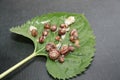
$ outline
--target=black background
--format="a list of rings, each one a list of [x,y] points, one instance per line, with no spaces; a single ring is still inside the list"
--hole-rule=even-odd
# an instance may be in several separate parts
[[[69,12],[80,13],[84,13],[89,21],[96,36],[96,51],[94,59],[91,66],[89,67],[87,71],[81,75],[80,75],[75,78],[71,79],[72,80],[120,80],[120,0],[0,0],[0,73],[1,73],[17,63],[32,53],[33,49],[33,46],[31,41],[21,36],[16,35],[9,32],[9,29],[13,26],[21,25],[22,24],[28,20],[36,16],[51,12]],[[45,65],[46,59],[42,57],[36,57],[28,63],[24,65],[7,76],[4,80],[52,80],[54,79],[50,76],[49,76],[46,70]]]

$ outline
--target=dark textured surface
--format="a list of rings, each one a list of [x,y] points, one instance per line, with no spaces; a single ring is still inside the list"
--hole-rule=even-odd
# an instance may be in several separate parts
[[[9,33],[9,29],[13,26],[15,26],[23,24],[26,21],[36,16],[51,12],[67,12],[84,13],[88,19],[93,29],[96,36],[96,51],[95,55],[94,60],[92,64],[84,74],[80,75],[75,78],[71,79],[72,80],[120,80],[120,8],[120,0],[0,0],[0,73],[1,73],[9,68],[26,57],[32,53],[33,49],[33,47],[32,42],[28,39],[24,38],[24,37]],[[45,67],[45,63],[46,59],[42,57],[37,57],[32,60],[18,69],[16,70],[5,78],[2,80],[54,80],[48,74]]]

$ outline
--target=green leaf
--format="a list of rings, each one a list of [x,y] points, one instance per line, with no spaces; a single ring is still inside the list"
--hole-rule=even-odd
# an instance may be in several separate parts
[[[24,36],[32,40],[34,44],[35,48],[34,52],[38,55],[43,55],[47,57],[46,67],[48,71],[48,73],[52,76],[57,79],[68,79],[74,77],[78,74],[80,74],[87,69],[85,68],[88,67],[92,60],[93,55],[94,57],[95,47],[94,49],[95,43],[95,35],[94,37],[93,32],[87,20],[84,15],[84,14],[66,13],[62,12],[58,12],[56,13],[52,13],[43,15],[39,17],[36,17],[22,25],[17,27],[11,28],[10,31]],[[52,24],[56,24],[59,27],[60,24],[63,23],[66,18],[70,16],[74,16],[76,21],[71,26],[70,24],[70,29],[74,29],[74,28],[78,30],[80,41],[80,48],[76,48],[74,52],[72,52],[65,57],[65,62],[63,63],[59,63],[58,61],[54,61],[48,58],[47,53],[45,50],[45,45],[50,42],[54,42],[57,43],[59,42],[55,41],[55,36],[59,35],[56,33],[58,32],[50,32],[45,41],[43,44],[39,44],[37,41],[42,32],[44,28],[44,26],[41,22],[43,21],[50,20],[51,25]],[[32,37],[30,33],[29,32],[29,28],[30,26],[34,26],[37,27],[39,35],[36,37]],[[72,44],[69,40],[69,32],[67,32],[65,38],[62,42],[62,44]]]

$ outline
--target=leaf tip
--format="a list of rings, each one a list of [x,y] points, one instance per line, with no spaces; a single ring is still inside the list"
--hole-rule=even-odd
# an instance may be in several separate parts
[[[15,27],[13,27],[9,29],[11,33],[12,31],[13,33],[13,28]]]

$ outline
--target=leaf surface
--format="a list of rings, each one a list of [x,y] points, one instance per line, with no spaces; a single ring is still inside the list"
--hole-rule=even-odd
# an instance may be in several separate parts
[[[49,74],[55,78],[60,79],[68,79],[74,77],[78,74],[80,74],[87,69],[85,68],[88,67],[92,60],[93,55],[94,57],[95,47],[94,49],[95,43],[95,37],[91,28],[87,20],[83,14],[68,13],[58,12],[57,13],[53,13],[47,14],[37,17],[33,18],[32,20],[28,21],[24,24],[20,26],[11,28],[10,30],[11,32],[19,34],[24,36],[32,40],[34,44],[35,48],[34,52],[38,55],[45,55],[47,58],[46,67],[48,71]],[[50,22],[53,26],[54,24],[57,25],[59,28],[60,24],[64,23],[64,20],[70,16],[74,16],[76,21],[71,25],[70,26],[70,30],[73,29],[77,29],[79,34],[80,44],[80,48],[76,48],[74,52],[72,52],[65,57],[65,62],[63,63],[62,64],[57,61],[54,61],[48,58],[47,53],[45,50],[45,45],[50,42],[58,43],[59,42],[55,41],[55,37],[58,35],[57,32],[49,32],[49,34],[45,40],[46,41],[42,44],[38,43],[38,41],[37,41],[40,35],[41,37],[42,33],[42,32],[44,28],[44,24],[40,23],[43,21],[50,20]],[[33,26],[37,27],[39,33],[37,37],[32,37],[29,31],[29,27],[31,26]],[[70,44],[74,44],[69,41],[69,32],[67,32],[65,37],[63,41],[62,39],[62,44],[66,44],[66,45]]]

